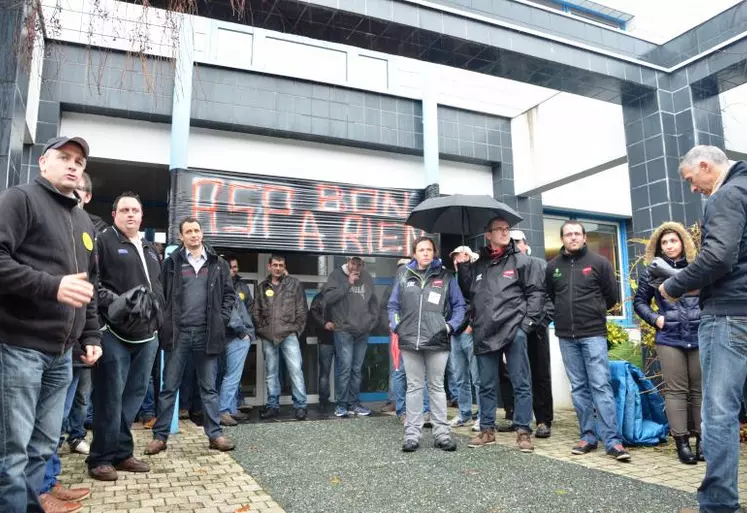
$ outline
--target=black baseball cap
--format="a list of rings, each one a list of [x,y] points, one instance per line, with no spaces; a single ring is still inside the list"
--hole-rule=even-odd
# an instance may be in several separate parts
[[[46,153],[49,149],[58,149],[66,144],[70,143],[74,143],[80,146],[83,151],[84,157],[87,159],[89,155],[89,147],[87,142],[83,138],[79,137],[56,137],[48,140],[43,149],[42,155]]]

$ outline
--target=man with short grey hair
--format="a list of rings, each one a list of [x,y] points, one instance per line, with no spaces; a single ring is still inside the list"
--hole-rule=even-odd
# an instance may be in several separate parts
[[[658,290],[667,299],[674,300],[691,291],[699,290],[702,314],[699,332],[700,360],[702,371],[702,424],[703,450],[707,465],[706,473],[698,492],[700,513],[735,513],[741,511],[738,498],[738,472],[740,452],[739,417],[743,387],[747,376],[747,246],[747,164],[742,161],[731,164],[723,151],[714,146],[695,146],[685,155],[680,166],[680,174],[693,191],[709,197],[704,208],[700,253],[693,262],[661,285]],[[693,513],[698,510],[686,508],[680,513]]]

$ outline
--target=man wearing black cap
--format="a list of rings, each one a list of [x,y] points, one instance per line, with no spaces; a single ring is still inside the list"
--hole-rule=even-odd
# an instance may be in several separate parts
[[[32,183],[9,189],[0,194],[0,211],[4,214],[0,227],[0,332],[0,434],[0,511],[7,513],[50,510],[73,511],[80,505],[61,501],[52,495],[38,496],[47,460],[56,449],[61,428],[65,395],[72,377],[72,345],[79,342],[83,349],[82,362],[91,366],[101,355],[100,338],[93,284],[96,279],[94,228],[88,216],[78,206],[79,198],[75,191],[84,170],[89,151],[87,142],[80,138],[61,137],[48,141],[39,160],[41,176]]]

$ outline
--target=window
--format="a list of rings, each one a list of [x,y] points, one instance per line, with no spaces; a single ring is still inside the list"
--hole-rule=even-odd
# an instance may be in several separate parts
[[[622,30],[626,30],[626,25],[633,19],[633,15],[608,7],[590,0],[526,0],[532,3],[569,14],[575,17],[586,19],[614,28]]]
[[[548,261],[557,256],[563,244],[560,233],[560,229],[563,223],[570,219],[578,220],[583,223],[587,234],[587,245],[591,250],[600,254],[611,262],[616,272],[620,297],[624,301],[626,297],[627,289],[623,289],[622,273],[623,269],[621,251],[621,244],[620,223],[612,221],[603,221],[573,216],[553,215],[545,215],[543,219],[545,250],[546,257]],[[622,316],[623,312],[619,309],[612,314],[616,316]]]

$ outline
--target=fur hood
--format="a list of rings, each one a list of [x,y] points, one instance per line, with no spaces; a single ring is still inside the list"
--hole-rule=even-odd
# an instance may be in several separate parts
[[[688,263],[692,263],[696,257],[697,253],[694,241],[686,229],[681,223],[675,222],[665,222],[656,229],[651,236],[647,245],[644,257],[644,263],[647,265],[652,262],[656,255],[662,235],[665,231],[675,231],[679,236],[683,243],[684,254]]]

